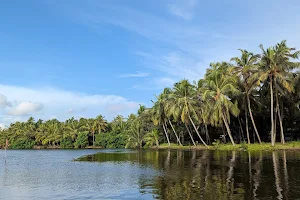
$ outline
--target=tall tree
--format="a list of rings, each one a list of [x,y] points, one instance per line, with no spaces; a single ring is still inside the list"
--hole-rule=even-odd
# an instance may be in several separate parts
[[[284,144],[284,135],[283,131],[282,120],[279,107],[278,90],[277,88],[280,88],[289,92],[293,92],[294,88],[291,79],[291,74],[292,70],[299,66],[299,63],[294,62],[294,59],[298,59],[300,51],[293,52],[296,48],[289,48],[286,44],[285,40],[276,45],[275,47],[271,47],[264,49],[263,45],[260,45],[260,49],[262,50],[262,56],[260,66],[260,73],[259,80],[269,84],[271,100],[271,106],[270,104],[271,114],[271,142],[274,147],[276,140],[276,134],[275,129],[274,118],[277,113],[274,114],[274,91],[276,91],[275,95],[276,101],[276,106],[279,118],[281,131],[281,140]]]
[[[205,76],[207,82],[203,97],[205,101],[212,102],[213,105],[212,108],[213,109],[212,114],[213,121],[215,125],[221,124],[223,121],[227,130],[227,132],[232,144],[235,145],[235,143],[229,126],[230,122],[230,114],[236,116],[240,113],[236,102],[234,104],[231,100],[231,97],[236,95],[240,93],[236,86],[237,82],[237,77],[233,75],[233,68],[229,64],[225,63],[217,63],[215,64],[211,64],[211,69],[208,70]]]
[[[240,49],[241,53],[241,57],[235,57],[230,60],[234,61],[236,64],[236,70],[242,85],[243,85],[243,93],[245,97],[247,106],[245,105],[244,104],[245,109],[246,121],[246,128],[247,134],[248,144],[250,144],[249,132],[248,121],[248,110],[250,115],[250,116],[255,132],[260,144],[261,144],[261,139],[259,134],[253,117],[250,100],[250,96],[253,89],[256,85],[257,81],[257,76],[256,76],[258,68],[258,62],[260,55],[251,53],[245,50]]]
[[[168,106],[170,111],[176,120],[180,118],[183,123],[189,122],[191,123],[199,138],[202,143],[206,146],[208,146],[207,145],[199,133],[194,122],[194,120],[199,121],[199,118],[197,112],[198,107],[199,103],[196,96],[196,93],[195,86],[191,85],[188,80],[182,80],[174,85],[174,90],[170,95],[170,101],[168,102]]]

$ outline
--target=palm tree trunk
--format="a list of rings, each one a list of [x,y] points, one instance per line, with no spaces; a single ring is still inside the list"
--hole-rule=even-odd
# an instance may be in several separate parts
[[[184,123],[187,130],[189,134],[194,146],[196,146],[196,145],[194,141],[193,137],[186,123]]]
[[[93,132],[93,149],[94,147],[94,143],[95,139],[94,130]]]
[[[205,130],[206,134],[207,144],[210,144],[210,139],[208,131],[207,125],[205,122]]]
[[[223,113],[222,112],[222,117],[227,130],[229,136],[231,141],[232,145],[235,146],[235,143],[231,134],[231,133],[227,120],[225,118]]]
[[[276,104],[277,110],[279,121],[280,126],[281,138],[281,143],[284,144],[285,144],[284,133],[283,128],[282,119],[279,106],[279,101],[277,91],[276,94]]]
[[[189,114],[189,119],[191,122],[198,136],[203,144],[207,147],[209,147],[207,145],[202,138],[199,133],[191,117],[190,116]]]
[[[182,145],[178,136],[170,120],[168,120],[175,135],[180,146],[182,146]]]
[[[169,148],[170,146],[170,141],[164,124],[163,122],[162,126],[163,124],[163,128],[168,142]]]
[[[238,120],[240,127],[241,132],[242,134],[242,138],[245,143],[245,139],[243,130],[239,116],[238,115]]]
[[[159,146],[159,142],[156,138],[155,140],[157,149]]]
[[[251,120],[254,128],[255,132],[260,144],[261,144],[261,139],[256,126],[255,122],[253,117],[251,108],[250,103],[249,95],[247,95],[248,110],[250,115]]]
[[[273,91],[273,85],[272,78],[271,76],[270,85],[271,101],[271,142],[272,146],[275,146],[275,141],[274,126],[274,106]]]
[[[248,118],[247,107],[245,110],[245,114],[246,128],[247,140],[248,144],[252,143],[250,141],[249,131]]]

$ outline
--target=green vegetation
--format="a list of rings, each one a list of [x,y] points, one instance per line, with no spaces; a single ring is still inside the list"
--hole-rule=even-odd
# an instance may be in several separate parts
[[[286,141],[298,140],[300,136],[300,74],[297,70],[300,65],[297,61],[300,52],[287,46],[286,41],[282,41],[274,46],[266,49],[260,44],[261,54],[254,54],[242,49],[240,56],[232,58],[230,62],[211,63],[203,79],[191,83],[187,80],[182,80],[174,84],[173,88],[165,88],[161,94],[157,96],[152,107],[148,108],[141,106],[136,114],[132,114],[127,117],[118,116],[109,123],[101,115],[93,119],[71,119],[61,122],[55,119],[46,121],[30,119],[26,122],[18,122],[11,124],[9,128],[0,131],[0,145],[4,146],[6,138],[10,143],[10,148],[31,148],[35,146],[51,148],[84,148],[88,146],[99,146],[105,148],[142,148],[154,146],[158,147],[162,143],[166,143],[168,148],[176,146],[187,148],[194,145],[198,148],[221,149],[273,149],[298,148],[298,143],[292,142],[285,145]],[[270,144],[262,142],[272,142]]]

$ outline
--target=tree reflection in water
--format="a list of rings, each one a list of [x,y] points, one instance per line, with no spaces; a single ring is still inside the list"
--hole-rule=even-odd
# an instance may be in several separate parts
[[[161,199],[168,199],[172,200],[181,199],[259,199],[265,198],[270,199],[294,199],[300,197],[300,187],[298,183],[300,180],[298,177],[300,169],[296,166],[300,164],[300,153],[280,151],[276,152],[259,152],[227,151],[165,150],[137,150],[137,151],[110,153],[100,153],[80,158],[79,161],[110,162],[128,162],[136,164],[142,167],[151,167],[160,173],[154,176],[150,176],[144,175],[139,178],[140,193],[152,193],[154,198]],[[290,173],[294,174],[293,179],[289,179]]]

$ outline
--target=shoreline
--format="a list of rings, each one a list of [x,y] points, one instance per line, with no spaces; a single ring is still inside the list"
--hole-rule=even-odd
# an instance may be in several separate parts
[[[296,151],[300,151],[300,141],[294,141],[292,142],[288,142],[284,144],[278,143],[275,144],[275,146],[272,146],[271,143],[266,143],[258,144],[260,143],[248,144],[243,143],[241,144],[237,144],[234,146],[231,144],[220,144],[210,145],[207,147],[203,146],[205,145],[189,146],[180,146],[176,144],[171,144],[171,146],[168,146],[168,144],[162,144],[157,147],[155,146],[143,148],[141,149],[154,149],[161,150],[159,149],[186,150],[210,150],[231,151],[270,151],[283,150]],[[61,148],[58,146],[52,146],[54,147],[49,146],[45,147],[41,146],[34,146],[34,147],[30,149],[25,149],[28,150],[64,150],[62,149],[68,150],[75,149],[73,150],[100,149],[107,149],[100,146],[93,146],[95,147],[90,146],[83,148]],[[9,148],[6,150],[26,150],[24,149],[9,149]],[[5,149],[0,149],[3,150]]]
[[[168,146],[168,144],[163,144],[157,147],[151,147],[149,148],[156,149],[183,149],[194,150],[192,149],[199,150],[211,150],[232,151],[270,151],[283,150],[300,151],[300,141],[295,141],[291,142],[286,142],[285,144],[277,143],[273,146],[272,147],[271,143],[266,143],[258,144],[260,143],[248,144],[243,143],[241,144],[237,144],[234,146],[231,144],[226,144],[208,145],[208,147],[203,146],[205,145],[189,146],[180,146],[176,144],[171,144],[171,146]]]

